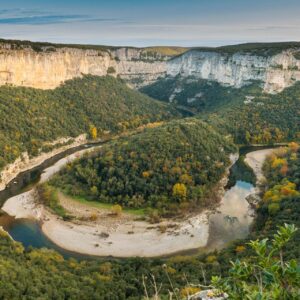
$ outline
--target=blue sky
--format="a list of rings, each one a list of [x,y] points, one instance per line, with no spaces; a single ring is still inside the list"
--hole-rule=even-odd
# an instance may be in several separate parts
[[[59,0],[21,0],[0,1],[0,37],[5,38],[66,43],[73,43],[144,46],[155,45],[204,46],[214,46],[247,42],[263,42],[300,40],[300,0],[146,0]]]

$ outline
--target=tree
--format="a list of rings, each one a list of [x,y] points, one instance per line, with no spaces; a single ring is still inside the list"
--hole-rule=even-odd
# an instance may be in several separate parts
[[[232,267],[229,271],[229,276],[223,280],[219,276],[212,277],[212,285],[225,292],[229,295],[229,299],[256,299],[269,300],[267,299],[279,300],[298,299],[300,282],[300,274],[299,267],[296,260],[285,261],[283,250],[286,245],[293,237],[297,229],[294,225],[286,225],[280,226],[277,232],[270,243],[267,238],[262,240],[250,241],[249,246],[255,251],[255,256],[243,261],[232,262]]]
[[[92,186],[90,190],[92,195],[95,196],[97,196],[99,192],[98,191],[98,190],[97,186]]]
[[[246,131],[245,133],[245,137],[247,144],[250,144],[251,142],[251,135],[249,131]]]
[[[181,200],[185,199],[187,194],[187,189],[185,185],[186,184],[181,183],[177,183],[173,186],[172,193],[175,198],[179,198]]]
[[[115,204],[117,205],[113,205],[111,209],[113,215],[118,216],[120,216],[122,212],[122,210],[123,210],[121,205]]]
[[[148,178],[150,176],[150,172],[148,171],[144,171],[142,174],[143,178]]]
[[[97,128],[94,126],[90,126],[90,135],[93,140],[96,140],[97,138],[98,133],[97,132]]]

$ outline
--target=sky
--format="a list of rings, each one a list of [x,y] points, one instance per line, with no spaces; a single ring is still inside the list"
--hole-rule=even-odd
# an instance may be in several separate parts
[[[139,47],[160,45],[179,46],[216,46],[249,42],[300,41],[300,0],[145,0],[21,0],[0,0],[0,38],[65,43],[135,46]]]

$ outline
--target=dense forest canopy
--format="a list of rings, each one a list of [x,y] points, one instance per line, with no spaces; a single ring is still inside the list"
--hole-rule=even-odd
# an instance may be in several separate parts
[[[83,133],[91,133],[95,139],[95,134],[100,138],[103,133],[108,132],[114,134],[138,127],[147,123],[168,119],[179,114],[173,109],[165,105],[129,88],[119,79],[109,77],[84,76],[84,77],[71,80],[53,90],[42,90],[30,88],[5,86],[0,86],[0,169],[10,162],[14,161],[22,152],[27,151],[32,155],[37,155],[44,143],[63,137],[75,137]],[[95,128],[93,133],[91,128]]]
[[[53,184],[60,187],[69,194],[106,203],[117,203],[127,207],[150,207],[159,209],[163,213],[176,212],[178,206],[187,207],[191,205],[205,207],[209,205],[205,199],[209,197],[212,202],[212,190],[222,177],[229,164],[229,154],[236,152],[235,146],[227,139],[218,134],[209,126],[197,119],[189,118],[184,120],[172,121],[163,125],[147,129],[142,133],[105,145],[100,152],[94,154],[89,158],[84,158],[70,165],[52,180]]]
[[[142,89],[141,91],[154,98],[169,102],[170,97],[175,105],[187,107],[195,112],[198,116],[223,134],[230,134],[237,144],[267,144],[279,142],[283,142],[300,139],[300,84],[296,83],[292,86],[277,94],[270,94],[264,93],[259,82],[255,82],[246,86],[240,88],[226,87],[216,82],[192,77],[184,79],[179,77],[162,79],[153,84]]]

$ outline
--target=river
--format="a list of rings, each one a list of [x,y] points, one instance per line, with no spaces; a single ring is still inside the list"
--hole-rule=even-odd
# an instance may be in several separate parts
[[[226,191],[222,199],[218,208],[209,215],[209,237],[207,246],[199,250],[205,252],[222,248],[231,241],[237,239],[244,238],[248,235],[250,226],[253,220],[254,213],[246,199],[248,195],[254,192],[255,186],[249,182],[240,180],[236,177],[234,182]],[[91,258],[92,256],[79,254],[62,249],[48,239],[41,230],[41,226],[37,221],[26,219],[16,219],[4,213],[0,217],[0,225],[11,235],[13,239],[20,242],[26,247],[44,248],[43,247],[54,249],[59,252],[66,258],[72,257],[79,258]],[[33,187],[40,179],[42,172],[50,167],[66,156],[79,151],[87,147],[94,147],[94,145],[86,145],[71,149],[53,157],[34,169],[25,172],[19,175],[4,191],[0,192],[0,200],[3,204],[6,199],[21,193]],[[244,155],[258,149],[259,148],[249,147],[240,151]],[[231,167],[236,169],[240,167],[237,163]],[[185,251],[186,255],[196,250]]]

